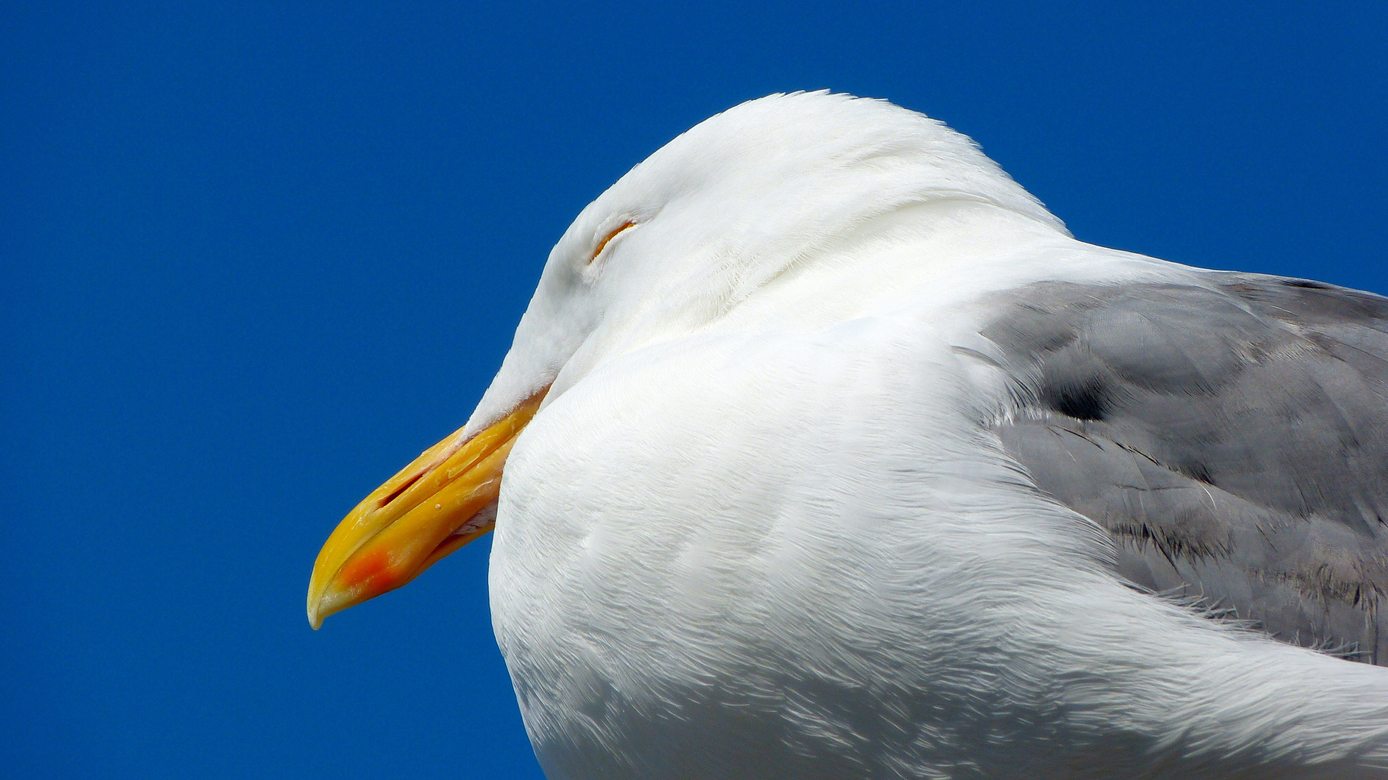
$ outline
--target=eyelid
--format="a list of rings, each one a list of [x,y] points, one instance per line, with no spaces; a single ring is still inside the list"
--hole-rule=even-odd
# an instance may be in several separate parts
[[[627,220],[607,234],[597,245],[589,259],[590,264],[597,259],[608,245],[615,237],[629,229],[635,227],[636,223],[631,220]]]

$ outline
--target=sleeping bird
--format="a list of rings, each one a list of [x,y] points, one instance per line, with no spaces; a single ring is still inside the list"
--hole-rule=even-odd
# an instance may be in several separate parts
[[[551,778],[1388,777],[1388,298],[1311,281],[1196,268],[1084,243],[965,137],[926,117],[885,102],[819,92],[774,95],[737,106],[688,130],[632,169],[580,213],[551,251],[508,355],[468,421],[366,497],[331,534],[314,565],[307,598],[310,623],[398,587],[471,540],[494,529],[489,578],[493,624],[538,761]]]

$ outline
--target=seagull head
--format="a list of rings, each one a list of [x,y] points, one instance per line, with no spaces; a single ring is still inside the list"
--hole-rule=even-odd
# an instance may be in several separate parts
[[[537,287],[499,371],[465,426],[430,448],[359,503],[328,538],[315,562],[308,594],[308,619],[316,629],[326,616],[406,584],[429,566],[493,528],[506,456],[532,417],[606,361],[650,344],[699,330],[723,320],[778,277],[807,265],[835,261],[860,232],[915,205],[951,198],[985,202],[1058,227],[1056,219],[966,138],[934,120],[883,101],[817,92],[774,95],[742,104],[698,124],[641,162],[581,211],[551,251]]]

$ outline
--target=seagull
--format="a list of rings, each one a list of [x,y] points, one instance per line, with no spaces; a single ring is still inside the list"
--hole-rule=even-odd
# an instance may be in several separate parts
[[[738,105],[691,128],[632,169],[580,213],[552,250],[506,358],[468,421],[369,495],[331,533],[314,565],[307,598],[310,623],[398,587],[463,545],[494,529],[489,578],[493,625],[538,762],[551,778],[1388,777],[1388,298],[1312,281],[1208,270],[1084,243],[961,133],[889,102],[815,91],[771,96]]]

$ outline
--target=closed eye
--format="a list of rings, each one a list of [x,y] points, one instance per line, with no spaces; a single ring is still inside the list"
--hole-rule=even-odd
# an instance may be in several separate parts
[[[598,243],[589,260],[589,264],[595,261],[603,252],[608,245],[615,237],[629,229],[635,227],[636,223],[629,220],[623,223],[611,231]]]

